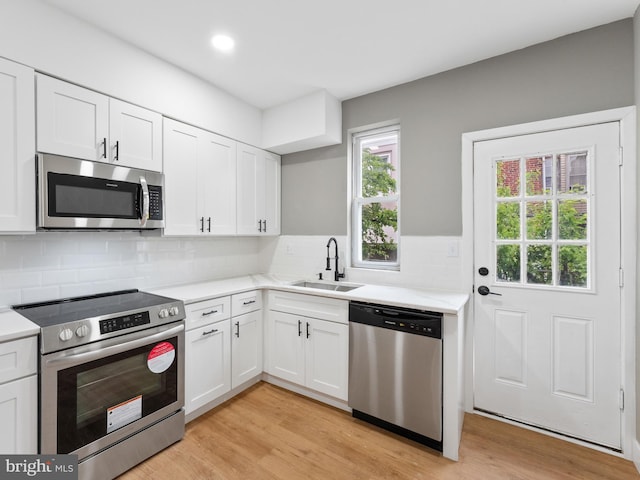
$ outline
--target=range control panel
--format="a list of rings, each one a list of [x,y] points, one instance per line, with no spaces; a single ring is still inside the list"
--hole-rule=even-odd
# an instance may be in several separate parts
[[[119,317],[99,321],[100,333],[104,334],[148,324],[151,322],[148,310],[143,312]]]

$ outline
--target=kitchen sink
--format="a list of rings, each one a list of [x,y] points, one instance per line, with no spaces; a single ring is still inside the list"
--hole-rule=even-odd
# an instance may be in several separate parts
[[[363,285],[349,285],[330,283],[314,282],[304,281],[300,281],[290,284],[293,286],[314,289],[318,289],[334,291],[343,292],[347,292],[360,287]]]

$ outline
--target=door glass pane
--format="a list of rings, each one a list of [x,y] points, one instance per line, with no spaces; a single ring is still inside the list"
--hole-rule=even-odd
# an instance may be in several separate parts
[[[547,240],[552,238],[552,201],[540,201],[538,202],[527,202],[526,205],[527,239],[534,240]]]
[[[397,261],[397,247],[398,243],[397,220],[397,201],[392,201],[388,202],[378,202],[362,205],[361,215],[362,247],[362,261],[382,261],[386,262],[393,261]]]
[[[496,205],[496,238],[500,240],[517,240],[521,238],[520,227],[520,202],[501,202]]]
[[[527,283],[532,284],[544,284],[549,285],[553,283],[552,264],[552,245],[529,245],[527,249]]]
[[[587,193],[587,173],[588,169],[587,158],[587,151],[559,154],[557,157],[557,188],[559,193]]]
[[[514,160],[498,160],[496,163],[496,196],[501,198],[506,197],[515,197],[520,196],[520,159]]]
[[[587,245],[566,245],[558,247],[558,261],[559,285],[566,286],[583,287],[587,287],[588,269],[587,264],[588,254],[588,249]]]
[[[552,188],[552,179],[551,175],[552,155],[526,158],[526,194],[529,196],[551,194]]]
[[[564,240],[587,240],[587,200],[575,200],[562,200],[558,202],[558,223],[559,239]]]
[[[510,244],[506,245],[498,245],[496,248],[496,265],[497,281],[502,282],[520,282],[520,245]]]

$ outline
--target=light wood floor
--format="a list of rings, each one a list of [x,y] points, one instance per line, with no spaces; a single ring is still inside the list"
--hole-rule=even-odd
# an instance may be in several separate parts
[[[581,479],[608,480],[640,479],[632,462],[477,415],[466,415],[460,451],[460,462],[452,462],[434,451],[352,418],[349,414],[266,383],[260,383],[188,424],[184,439],[121,476],[120,480],[237,479],[247,480],[270,479],[350,480],[365,479],[443,479],[448,480],[483,479],[490,480],[509,479],[526,480]]]

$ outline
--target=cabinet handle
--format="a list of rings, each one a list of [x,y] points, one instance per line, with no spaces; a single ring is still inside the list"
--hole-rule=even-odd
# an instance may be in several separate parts
[[[263,221],[263,232],[266,233],[267,231],[267,221],[265,218]]]
[[[214,333],[218,332],[218,329],[213,329],[209,331],[207,331],[202,333],[202,336],[205,336],[210,335]]]
[[[236,332],[235,334],[238,339],[240,335],[240,325],[239,321],[235,323],[236,328]]]
[[[201,217],[200,221],[201,225],[200,231],[203,232],[204,232],[204,217]]]
[[[211,217],[208,217],[208,231],[210,234],[211,230]]]
[[[244,300],[243,305],[247,306],[245,305],[250,305],[256,303],[256,300],[251,300],[249,301],[245,301]]]
[[[203,311],[202,316],[207,316],[213,314],[218,313],[218,310],[212,310],[208,312],[204,312]]]
[[[105,136],[102,143],[103,145],[103,153],[102,157],[106,159],[107,157],[107,140]]]
[[[262,232],[262,220],[259,220],[258,225],[259,223],[259,232]]]
[[[301,322],[302,324],[301,320],[298,320],[298,336],[300,337],[302,333],[301,328]]]
[[[119,161],[119,141],[116,141],[115,148],[114,162],[115,161]]]
[[[310,336],[310,323],[308,322],[306,322],[306,338],[308,339]]]

